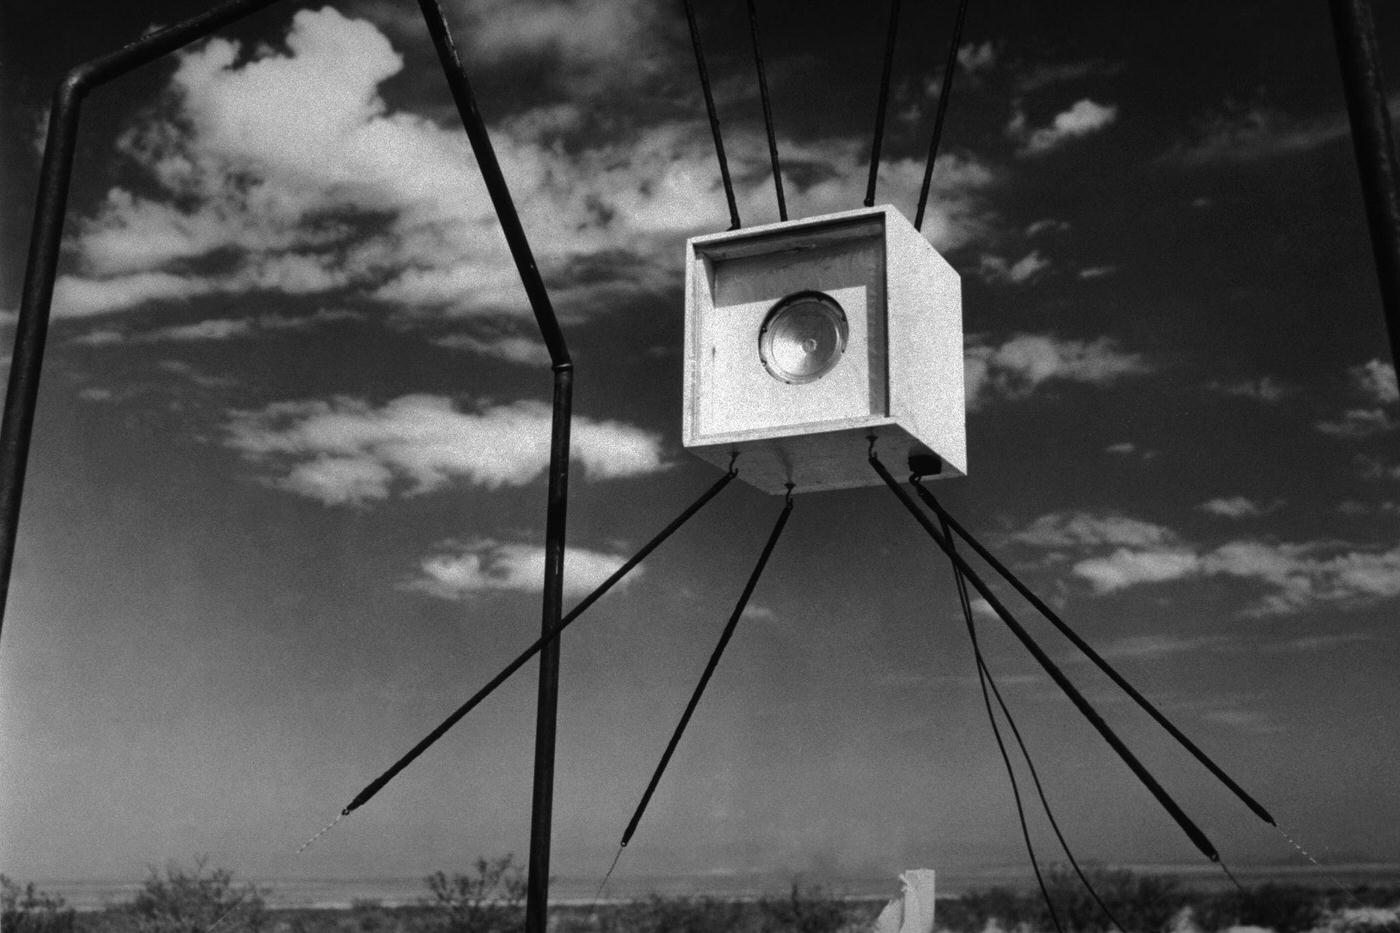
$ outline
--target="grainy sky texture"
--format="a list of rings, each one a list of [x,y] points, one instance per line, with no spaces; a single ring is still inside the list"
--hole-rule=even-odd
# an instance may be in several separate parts
[[[141,877],[147,865],[202,854],[247,876],[411,876],[527,846],[535,668],[530,666],[364,808],[298,858],[296,846],[532,639],[538,628],[550,377],[529,310],[413,3],[368,0],[323,7],[286,3],[93,93],[84,115],[0,666],[0,870],[21,878]],[[1400,856],[1395,609],[1400,592],[1400,421],[1325,3],[972,2],[925,234],[963,275],[971,475],[937,487],[945,502],[1306,844],[1335,863]],[[984,715],[948,568],[883,488],[804,496],[618,876],[812,873],[830,878],[1024,863],[1008,788]],[[453,2],[451,17],[503,167],[578,364],[567,596],[577,600],[718,476],[680,447],[682,241],[729,225],[679,1]],[[780,505],[737,483],[568,633],[564,646],[553,864],[562,877],[599,878]],[[860,205],[886,24],[881,5],[768,1],[759,4],[788,200],[794,217]],[[1190,844],[982,605],[985,648],[1078,854],[1106,862],[1199,862]],[[13,333],[49,90],[66,68],[201,9],[202,3],[83,4],[59,0],[4,9],[0,310]],[[1292,853],[1046,627],[1032,628],[1232,862],[1269,863]],[[878,198],[912,215],[955,3],[904,4]],[[777,219],[742,3],[697,3],[745,224]],[[1400,79],[1400,16],[1377,3],[1388,72]]]

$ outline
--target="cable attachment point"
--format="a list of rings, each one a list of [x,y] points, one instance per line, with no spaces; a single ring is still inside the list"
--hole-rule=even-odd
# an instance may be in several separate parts
[[[785,506],[791,508],[793,492],[795,485],[793,482],[789,482],[784,485],[787,491],[785,497]]]
[[[731,476],[737,476],[736,462],[739,455],[739,451],[731,451],[731,457],[728,469],[727,470],[727,475]]]
[[[878,458],[875,452],[875,446],[877,441],[877,437],[875,434],[867,435],[868,445],[868,459],[877,462]]]

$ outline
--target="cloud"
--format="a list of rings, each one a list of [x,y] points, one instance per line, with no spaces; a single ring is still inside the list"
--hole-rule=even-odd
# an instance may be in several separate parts
[[[406,496],[436,491],[457,478],[488,489],[528,484],[547,467],[550,439],[551,410],[545,403],[524,401],[460,412],[449,398],[419,394],[397,398],[378,408],[355,398],[274,403],[259,411],[233,411],[226,425],[225,444],[278,475],[271,481],[276,487],[332,505],[358,505],[387,498],[400,486]],[[664,469],[660,437],[627,424],[573,417],[571,453],[591,480],[641,476]]]
[[[532,322],[527,327],[521,322],[502,319],[473,322],[469,328],[444,335],[432,340],[435,345],[455,350],[460,350],[521,365],[541,367],[550,365],[549,353]]]
[[[1197,574],[1200,568],[1200,558],[1192,551],[1182,548],[1162,548],[1140,549],[1119,548],[1108,555],[1079,561],[1072,568],[1073,574],[1088,581],[1097,593],[1108,593],[1144,583],[1157,583],[1180,579]]]
[[[242,318],[211,318],[184,325],[177,325],[142,331],[131,331],[112,326],[99,327],[73,338],[74,343],[95,346],[168,342],[190,342],[221,341],[250,337],[263,333],[291,331],[303,331],[330,323],[358,319],[362,316],[352,311],[322,309],[310,315],[291,316],[272,314]]]
[[[1105,452],[1118,456],[1129,456],[1137,451],[1136,445],[1131,442],[1118,442],[1105,447]]]
[[[1071,224],[1065,221],[1046,218],[1030,223],[1023,232],[1026,237],[1034,237],[1049,234],[1061,234],[1068,233],[1072,228]]]
[[[1003,257],[984,253],[980,258],[978,272],[987,282],[1018,284],[1028,282],[1051,265],[1050,261],[1042,256],[1039,250],[1034,250],[1013,264]]]
[[[982,43],[968,42],[960,46],[957,52],[957,61],[967,75],[974,75],[994,69],[998,60],[998,51],[996,45],[989,40]]]
[[[1234,519],[1262,516],[1281,507],[1281,503],[1276,502],[1266,506],[1246,497],[1238,496],[1216,498],[1203,503],[1197,507],[1201,511],[1220,517]]]
[[[1256,379],[1249,379],[1228,383],[1213,382],[1207,385],[1207,389],[1227,395],[1247,398],[1266,403],[1276,403],[1294,391],[1274,376],[1265,375]]]
[[[981,408],[993,397],[1015,400],[1027,397],[1046,382],[1059,381],[1096,385],[1108,385],[1124,377],[1149,373],[1151,369],[1140,354],[1123,352],[1111,338],[1101,337],[1092,341],[1062,340],[1046,335],[1019,334],[999,346],[984,344],[975,339],[965,352],[965,383],[969,409]]]
[[[405,587],[448,600],[465,600],[488,592],[511,592],[540,593],[543,588],[546,552],[543,546],[521,543],[506,543],[486,538],[462,544],[450,545],[450,549],[426,557],[421,561],[418,575]],[[570,547],[565,552],[563,590],[565,598],[579,598],[588,595],[625,563],[628,556]],[[615,585],[614,589],[625,588],[642,575],[643,567],[636,567]]]
[[[1033,129],[1029,127],[1027,117],[1023,109],[1017,104],[1006,130],[1008,136],[1020,143],[1019,156],[1040,156],[1060,148],[1069,142],[1101,131],[1116,121],[1119,107],[1112,105],[1102,105],[1086,98],[1074,103],[1070,108],[1055,115],[1048,126]]]
[[[1174,539],[1174,533],[1163,526],[1116,514],[1099,514],[1079,512],[1060,512],[1040,516],[1024,529],[1011,535],[1011,540],[1039,548],[1095,547],[1103,545],[1116,545],[1142,548],[1161,545]]]
[[[1276,724],[1267,713],[1249,709],[1216,709],[1203,713],[1203,718],[1238,731],[1258,735],[1271,734],[1283,731],[1282,727]]]
[[[745,606],[744,612],[741,615],[741,619],[751,621],[771,622],[777,620],[777,613],[771,608],[751,603]]]
[[[1367,363],[1349,369],[1349,375],[1355,385],[1379,404],[1394,404],[1400,401],[1400,390],[1397,386],[1396,370],[1392,364],[1373,359]]]
[[[1337,419],[1318,421],[1315,426],[1322,433],[1345,438],[1360,438],[1393,430],[1398,426],[1391,413],[1400,398],[1394,366],[1377,360],[1373,361],[1348,369],[1348,376],[1354,388],[1366,397],[1373,407],[1347,409]]]
[[[84,317],[133,308],[154,301],[182,301],[217,290],[214,281],[156,271],[142,271],[97,278],[89,278],[64,274],[55,281],[51,310],[55,317]],[[133,230],[133,238],[140,238],[140,230]]]
[[[1303,636],[1286,640],[1275,644],[1255,646],[1253,650],[1271,653],[1309,653],[1360,644],[1371,644],[1380,640],[1376,635],[1363,632],[1344,633]]]
[[[296,13],[281,50],[216,38],[180,54],[162,108],[122,134],[118,150],[142,176],[139,185],[112,188],[95,214],[79,222],[71,244],[77,268],[56,283],[55,315],[94,315],[212,295],[271,291],[305,295],[346,293],[380,302],[402,315],[528,319],[530,310],[461,128],[389,106],[379,88],[403,69],[403,58],[375,26],[328,9]],[[562,317],[606,314],[623,301],[673,287],[680,273],[675,253],[685,235],[729,226],[707,129],[699,119],[638,125],[622,117],[604,134],[588,123],[596,107],[553,101],[509,116],[491,130],[493,143],[542,273]],[[639,81],[637,66],[627,66],[636,28],[654,28],[647,4],[587,0],[577,4],[493,2],[467,40],[499,55],[548,54],[584,68],[612,60]],[[808,214],[846,208],[860,199],[866,142],[852,138],[815,145],[782,140],[792,197]],[[940,160],[925,234],[939,249],[954,249],[985,235],[991,219],[979,193],[996,181],[991,169],[963,153]],[[772,211],[765,140],[755,128],[739,127],[725,137],[746,221]],[[912,201],[922,179],[922,159],[884,162],[880,182],[892,200]],[[565,80],[569,93],[588,94]]]
[[[1119,639],[1098,649],[1100,655],[1108,659],[1156,660],[1176,655],[1192,653],[1205,648],[1217,648],[1227,645],[1230,641],[1228,637],[1219,635],[1187,637],[1165,634],[1150,634]]]
[[[1199,553],[1183,548],[1115,552],[1107,558],[1092,558],[1075,565],[1072,572],[1088,580],[1098,593],[1107,593],[1144,583],[1158,583],[1197,577],[1227,576],[1262,583],[1272,590],[1250,607],[1247,613],[1257,615],[1289,614],[1329,603],[1343,608],[1366,605],[1400,595],[1400,547],[1368,551],[1333,545],[1276,543],[1242,539]]]
[[[1080,269],[1077,274],[1079,278],[1084,280],[1101,278],[1116,273],[1119,268],[1115,265],[1102,265],[1098,266],[1093,266]]]
[[[591,93],[615,84],[638,85],[656,70],[667,49],[663,25],[670,21],[660,16],[655,4],[639,0],[577,0],[565,4],[549,0],[487,0],[460,6],[466,14],[465,37],[476,59],[493,65],[519,57],[548,58],[559,77],[576,85],[585,81]]]
[[[201,388],[210,389],[221,389],[237,385],[237,380],[230,377],[210,375],[191,364],[180,360],[162,360],[156,363],[156,368],[162,372],[184,379]]]
[[[1393,480],[1400,480],[1400,464],[1389,463],[1380,459],[1358,454],[1354,461],[1361,479],[1372,480],[1388,479]]]
[[[1306,119],[1299,119],[1277,109],[1261,106],[1244,106],[1228,100],[1220,109],[1201,120],[1191,139],[1177,143],[1163,158],[1193,167],[1213,164],[1251,162],[1309,151],[1348,134],[1349,128],[1344,112]]]
[[[1191,543],[1164,526],[1124,516],[1087,513],[1055,513],[1038,518],[1026,528],[1009,536],[1010,540],[1056,553],[1071,552],[1071,574],[1087,582],[1096,595],[1105,595],[1144,585],[1225,577],[1249,581],[1265,588],[1265,594],[1245,608],[1245,614],[1260,616],[1290,614],[1327,605],[1345,609],[1366,606],[1400,595],[1400,547],[1366,547],[1331,541],[1292,543],[1240,538],[1215,547],[1204,547]]]
[[[1057,84],[1079,81],[1091,76],[1109,76],[1121,73],[1124,67],[1122,63],[1110,62],[1100,59],[1078,61],[1039,65],[1028,69],[1018,76],[1015,85],[1019,92],[1026,93]]]

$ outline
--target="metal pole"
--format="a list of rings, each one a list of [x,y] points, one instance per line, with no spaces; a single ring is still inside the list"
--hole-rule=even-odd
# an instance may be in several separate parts
[[[194,17],[144,37],[109,54],[80,65],[67,73],[55,90],[50,115],[3,415],[0,425],[0,623],[3,617],[7,600],[51,306],[82,101],[89,90],[178,49],[278,0],[231,0]]]
[[[540,653],[540,674],[538,687],[531,829],[527,880],[526,933],[546,933],[548,922],[548,894],[560,655],[560,639],[556,638],[545,644]],[[571,367],[555,369],[554,401],[548,492],[545,582],[542,606],[541,631],[546,634],[560,623],[562,608],[562,580],[564,567],[572,386],[573,372]]]
[[[541,633],[549,633],[559,625],[562,611],[562,583],[565,548],[573,365],[551,303],[505,181],[463,65],[438,0],[418,0],[460,116],[552,362],[554,376],[551,448],[548,479],[545,570],[542,603]],[[550,847],[560,645],[556,638],[541,648],[526,907],[526,933],[545,933],[547,920]]]
[[[80,112],[82,85],[71,76],[58,86],[52,104],[33,229],[0,433],[0,616],[7,598],[42,364]]]
[[[1400,365],[1400,179],[1377,44],[1375,26],[1369,0],[1329,0],[1335,38],[1382,301],[1393,364]]]

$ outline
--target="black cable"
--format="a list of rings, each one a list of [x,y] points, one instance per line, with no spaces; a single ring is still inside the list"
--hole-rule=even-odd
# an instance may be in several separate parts
[[[875,193],[886,114],[892,67],[894,55],[900,6],[900,0],[891,0],[887,40],[877,108],[866,195],[864,203],[866,207],[874,206]]]
[[[740,597],[674,731],[642,797],[622,837],[621,848],[628,845],[674,751],[732,635],[754,589],[792,511],[791,484],[788,485],[788,497]]]
[[[720,126],[708,72],[702,50],[699,32],[691,0],[683,0],[701,85],[713,138],[720,172],[731,220],[731,231],[741,227],[732,181],[722,141]]]
[[[945,510],[929,490],[916,481],[914,486],[921,499],[960,536],[999,574],[1008,582],[1107,676],[1243,802],[1253,812],[1271,826],[1278,827],[1271,815],[1232,779],[1085,641],[1076,633],[1042,600]]]
[[[957,64],[957,54],[960,43],[968,0],[960,0],[952,36],[946,58],[934,126],[914,222],[915,229],[921,230],[931,184],[931,180],[952,87],[952,83]]]
[[[989,722],[999,751],[1005,766],[1013,794],[1019,825],[1037,882],[1056,931],[1064,933],[1062,926],[1040,869],[1028,828],[1023,803],[1012,764],[995,717],[988,690],[990,674],[985,665],[976,639],[970,602],[963,573],[957,561],[953,559],[952,564],[960,604],[969,633],[976,661],[981,692]],[[1015,733],[1015,727],[1003,703],[1002,709]],[[1022,752],[1025,756],[1025,749],[1023,744]]]
[[[780,220],[784,221],[788,219],[781,176],[780,164],[775,136],[769,95],[759,37],[759,30],[755,0],[747,0],[750,27],[770,157],[779,211]]]
[[[564,616],[557,625],[542,635],[504,669],[386,771],[364,788],[341,813],[346,815],[363,805],[409,764],[440,738],[463,717],[488,696],[548,643],[558,638],[566,628],[667,538],[687,521],[726,486],[737,474],[732,468],[631,558]]]
[[[1073,684],[1020,624],[975,571],[941,534],[887,471],[872,450],[869,459],[871,466],[930,537],[959,567],[991,607],[1071,701],[1079,712],[1097,731],[1173,819],[1203,855],[1213,862],[1219,862],[1219,855],[1211,842],[1132,753]]]
[[[966,592],[966,583],[958,567],[954,563],[954,571],[958,586],[959,596],[963,605],[965,622],[979,672],[979,676],[984,682],[983,693],[988,685],[1012,732],[1030,774],[1044,812],[1071,866],[1091,897],[1109,920],[1122,933],[1127,932],[1104,902],[1081,868],[1063,834],[1050,806],[1036,768],[1023,738],[982,654]],[[953,545],[953,539],[946,520],[941,525],[945,536]],[[917,479],[911,478],[911,483]]]

